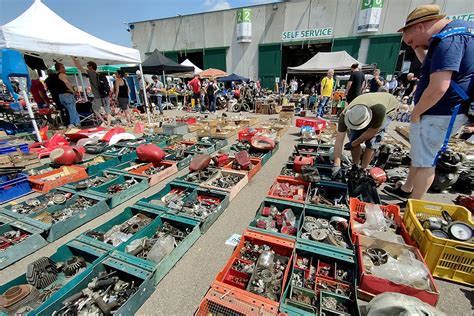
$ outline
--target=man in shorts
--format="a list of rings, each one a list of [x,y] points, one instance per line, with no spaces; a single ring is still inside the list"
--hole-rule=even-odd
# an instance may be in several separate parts
[[[398,105],[398,101],[392,94],[385,92],[375,92],[361,95],[355,98],[345,109],[343,113],[339,116],[338,129],[334,150],[334,160],[333,175],[337,174],[340,169],[343,144],[346,134],[349,130],[349,142],[344,145],[344,149],[351,150],[353,165],[366,169],[369,165],[373,157],[375,150],[379,148],[386,128],[390,125],[391,119],[386,115],[397,109]],[[365,143],[366,148],[361,162],[361,143]]]
[[[407,180],[404,184],[384,188],[387,193],[398,198],[404,202],[409,197],[416,199],[422,199],[434,180],[435,172],[436,158],[446,138],[461,128],[467,121],[467,114],[469,110],[469,105],[454,88],[454,84],[467,95],[474,87],[474,22],[447,19],[441,13],[438,5],[424,5],[417,8],[408,15],[404,27],[399,30],[403,35],[404,42],[413,48],[418,58],[422,61],[421,74],[414,97],[415,106],[411,114],[410,137],[410,146],[411,165]],[[453,108],[461,104],[457,115],[453,117]],[[449,123],[455,118],[453,125]]]
[[[112,118],[110,104],[110,100],[109,96],[102,96],[99,89],[99,75],[97,72],[97,64],[92,61],[87,62],[87,69],[84,69],[80,64],[77,58],[73,58],[74,64],[80,71],[88,76],[92,92],[94,98],[92,104],[92,108],[94,112],[99,119],[106,127],[110,127]],[[106,115],[106,120],[103,116],[100,111],[103,105]]]

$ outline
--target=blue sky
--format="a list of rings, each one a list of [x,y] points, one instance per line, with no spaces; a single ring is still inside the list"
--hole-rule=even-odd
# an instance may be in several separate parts
[[[121,45],[131,46],[130,37],[123,22],[127,22],[144,20],[196,13],[271,2],[276,2],[274,0],[164,0],[42,0],[47,6],[71,24],[99,38]],[[0,0],[0,26],[14,19],[28,8],[35,0]]]

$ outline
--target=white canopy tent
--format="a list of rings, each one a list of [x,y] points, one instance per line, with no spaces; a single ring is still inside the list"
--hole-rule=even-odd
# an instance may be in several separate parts
[[[189,66],[194,67],[194,72],[192,73],[197,74],[203,71],[201,70],[203,69],[201,69],[194,64],[188,59],[187,59],[180,64],[184,66]]]
[[[340,51],[336,52],[322,52],[318,53],[305,63],[299,66],[295,67],[288,67],[288,74],[296,74],[325,73],[328,69],[332,68],[336,72],[346,72],[350,70],[351,65],[357,63],[360,65],[361,69],[366,71],[374,68],[374,66],[361,63],[351,56],[345,51]]]
[[[21,15],[12,21],[0,27],[0,49],[10,49],[19,51],[25,54],[42,58],[47,65],[52,65],[54,61],[58,61],[68,65],[73,65],[71,56],[77,57],[84,64],[85,61],[93,61],[99,64],[106,64],[123,63],[140,64],[141,69],[141,60],[139,51],[132,48],[116,45],[100,39],[89,34],[70,24],[50,9],[39,0],[35,0],[35,2]],[[148,111],[148,103],[146,105],[149,122],[150,118]],[[145,92],[145,86],[143,81],[143,89]]]

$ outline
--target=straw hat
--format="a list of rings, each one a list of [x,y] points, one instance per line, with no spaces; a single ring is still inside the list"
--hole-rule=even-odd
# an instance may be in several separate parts
[[[372,113],[371,109],[367,106],[363,104],[357,104],[350,107],[347,111],[344,116],[344,120],[345,124],[349,129],[354,130],[359,130],[363,129],[369,125],[371,121],[372,117]]]
[[[440,9],[438,5],[423,5],[416,8],[410,13],[406,19],[404,26],[397,31],[399,32],[403,32],[405,28],[417,24],[421,22],[437,19],[443,19],[446,15],[440,13]]]

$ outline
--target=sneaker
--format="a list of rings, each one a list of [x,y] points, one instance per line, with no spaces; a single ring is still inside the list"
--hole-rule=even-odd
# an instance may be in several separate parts
[[[411,193],[412,192],[406,192],[402,190],[401,185],[399,186],[394,186],[396,187],[391,186],[387,186],[382,190],[389,195],[390,195],[403,201],[410,197]]]

